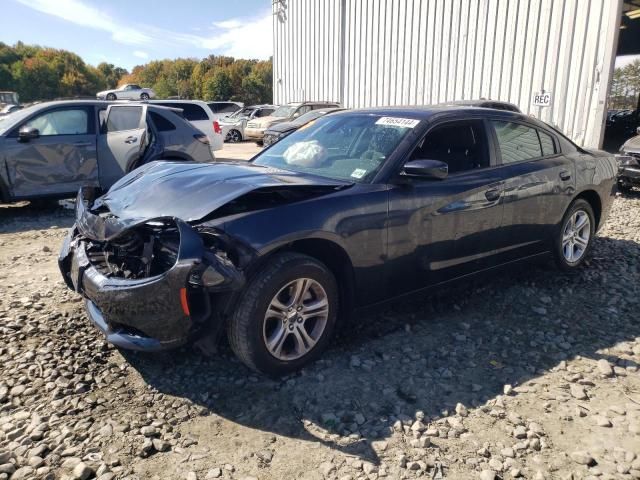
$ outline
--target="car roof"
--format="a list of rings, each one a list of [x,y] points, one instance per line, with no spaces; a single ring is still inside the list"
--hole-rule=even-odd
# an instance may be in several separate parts
[[[425,105],[423,106],[397,106],[377,107],[346,110],[333,113],[332,116],[338,116],[360,114],[371,114],[371,115],[403,117],[422,120],[429,120],[438,117],[456,114],[463,116],[467,114],[471,117],[482,115],[489,115],[493,117],[501,117],[505,119],[525,121],[539,127],[554,130],[543,122],[526,114],[506,110],[462,105]]]

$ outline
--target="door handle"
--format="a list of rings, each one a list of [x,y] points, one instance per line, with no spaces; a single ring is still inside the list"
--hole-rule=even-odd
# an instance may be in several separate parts
[[[137,142],[137,137],[131,136],[125,139],[124,143],[131,144],[133,144]]]
[[[492,189],[488,190],[485,193],[485,197],[486,197],[488,201],[495,201],[499,199],[501,194],[501,189],[497,188]]]
[[[93,143],[89,142],[76,142],[72,144],[77,147],[88,147],[93,145]]]
[[[571,175],[570,172],[566,171],[561,171],[559,174],[559,176],[562,181],[567,181],[571,179]]]

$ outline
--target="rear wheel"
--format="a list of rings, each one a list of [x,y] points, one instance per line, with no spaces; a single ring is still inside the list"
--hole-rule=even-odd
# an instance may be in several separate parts
[[[143,100],[149,100],[149,94],[145,93],[142,93],[140,97],[142,101]]]
[[[561,223],[561,227],[556,235],[554,250],[556,262],[561,269],[569,271],[574,269],[580,266],[588,255],[592,246],[593,238],[595,234],[595,219],[592,207],[586,200],[581,199],[577,199],[570,206],[566,212]]]
[[[240,132],[239,131],[235,129],[231,129],[227,134],[226,139],[225,139],[227,142],[234,143],[240,142],[242,140],[242,136]]]
[[[284,253],[276,256],[249,281],[227,326],[228,337],[231,347],[241,361],[254,370],[271,375],[282,375],[296,370],[317,358],[328,345],[335,326],[338,307],[337,283],[332,273],[323,264],[308,256],[292,253]]]
[[[112,101],[116,100],[116,98],[117,98],[115,94],[111,93],[109,93],[106,97],[106,99]]]

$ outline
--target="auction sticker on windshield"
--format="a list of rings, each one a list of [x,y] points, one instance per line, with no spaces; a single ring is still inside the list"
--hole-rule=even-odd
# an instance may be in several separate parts
[[[382,125],[399,127],[408,128],[414,128],[420,121],[420,120],[404,118],[392,117],[380,117],[376,122],[377,125]]]

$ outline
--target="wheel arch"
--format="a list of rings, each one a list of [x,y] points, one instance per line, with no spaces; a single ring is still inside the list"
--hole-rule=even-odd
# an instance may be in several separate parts
[[[595,231],[599,230],[602,213],[602,201],[599,194],[594,190],[588,189],[581,192],[575,197],[574,201],[578,199],[582,199],[588,202],[593,210],[595,218]]]
[[[306,255],[323,263],[333,274],[338,285],[339,299],[339,311],[338,315],[339,321],[348,319],[355,305],[355,280],[354,269],[350,257],[344,248],[334,241],[324,238],[305,238],[292,241],[271,251],[261,258],[250,270],[254,270],[262,266],[276,254],[290,252]]]

